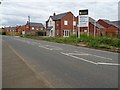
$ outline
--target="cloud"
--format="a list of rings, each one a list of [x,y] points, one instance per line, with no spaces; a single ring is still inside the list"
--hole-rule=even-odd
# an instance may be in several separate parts
[[[2,21],[0,23],[1,26],[8,25],[10,25],[25,24],[28,18],[26,17],[30,16],[31,17],[31,21],[36,22],[41,22],[45,24],[45,22],[49,17],[51,15],[55,12],[56,14],[63,13],[68,11],[72,11],[75,16],[77,16],[80,9],[89,9],[89,15],[97,20],[97,19],[102,18],[108,19],[111,20],[117,20],[118,14],[118,0],[114,0],[114,3],[113,0],[100,0],[102,1],[94,0],[58,0],[60,1],[52,0],[19,0],[8,0],[10,1],[4,0],[2,3],[0,10],[0,16],[2,16]]]

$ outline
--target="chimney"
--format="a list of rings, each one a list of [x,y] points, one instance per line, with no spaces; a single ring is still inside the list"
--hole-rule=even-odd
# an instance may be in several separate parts
[[[57,14],[53,13],[53,17],[54,16]]]

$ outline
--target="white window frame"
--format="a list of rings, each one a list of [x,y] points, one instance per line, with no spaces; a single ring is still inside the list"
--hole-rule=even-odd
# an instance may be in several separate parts
[[[89,31],[85,29],[84,32],[87,33]]]
[[[68,20],[64,20],[64,25],[68,25]]]
[[[34,30],[36,28],[32,27],[31,29]]]
[[[73,26],[76,26],[76,21],[73,21]]]
[[[57,25],[58,26],[59,26],[58,22]]]
[[[69,37],[69,32],[71,31],[67,30],[64,30],[63,33],[63,37]]]
[[[36,28],[36,31],[39,31],[39,28]]]

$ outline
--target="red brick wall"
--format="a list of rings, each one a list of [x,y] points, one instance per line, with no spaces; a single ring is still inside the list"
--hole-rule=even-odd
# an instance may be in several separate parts
[[[97,33],[98,28],[96,27],[94,27],[94,25],[90,23],[89,24],[89,35],[94,35],[94,28],[96,31],[96,35]],[[81,34],[88,34],[88,27],[81,27],[80,30]],[[87,32],[84,32],[84,30],[87,30]]]
[[[70,34],[74,33],[73,32],[73,29],[77,27],[73,27],[73,20],[75,20],[75,19],[74,15],[70,12],[68,12],[68,14],[64,17],[61,19],[61,36],[63,36],[63,30],[70,30]],[[67,20],[68,21],[68,25],[64,25],[64,21]]]
[[[76,30],[77,33],[77,24],[78,20],[77,22],[78,18],[74,16],[71,12],[68,12],[66,16],[65,16],[60,20],[56,20],[55,23],[55,36],[63,37],[63,30],[70,30],[70,33],[73,33],[73,29]],[[64,20],[67,20],[68,21],[68,25],[64,25]],[[76,21],[76,26],[73,26],[73,20]],[[46,22],[46,30],[48,27],[48,22]],[[58,32],[58,36],[57,34]]]
[[[110,25],[105,22],[104,21],[100,19],[99,21],[98,19],[98,23],[103,26],[103,27],[108,28]]]
[[[57,20],[56,22],[55,20],[55,28],[56,32],[55,30],[55,36],[60,37],[61,35],[61,20]]]
[[[119,30],[116,26],[112,25],[110,25],[101,20],[98,20],[98,23],[104,27],[106,28],[104,30],[100,30],[100,33],[103,33],[107,36],[113,37],[117,37],[118,35],[118,30]]]
[[[41,30],[41,27],[36,27],[35,26],[33,31],[31,26],[30,30],[28,25],[25,25],[20,27],[16,30],[21,33],[23,30],[27,32],[27,33],[31,33],[30,32],[35,34],[37,28],[40,30],[38,31],[45,31],[43,30],[45,29]]]

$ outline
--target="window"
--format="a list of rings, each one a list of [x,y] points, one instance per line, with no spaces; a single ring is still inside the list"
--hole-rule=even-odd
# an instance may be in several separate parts
[[[32,30],[34,30],[34,27],[32,27]]]
[[[73,25],[76,26],[76,21],[73,21]]]
[[[43,28],[40,29],[43,30]]]
[[[68,25],[68,21],[66,19],[64,22],[64,25]]]
[[[37,31],[40,29],[36,28]]]
[[[52,21],[50,21],[50,25],[52,25]]]
[[[64,30],[63,32],[64,36],[62,37],[69,37],[69,30]]]
[[[85,34],[87,31],[88,30],[84,30]]]
[[[29,28],[29,26],[26,26],[26,28]]]

